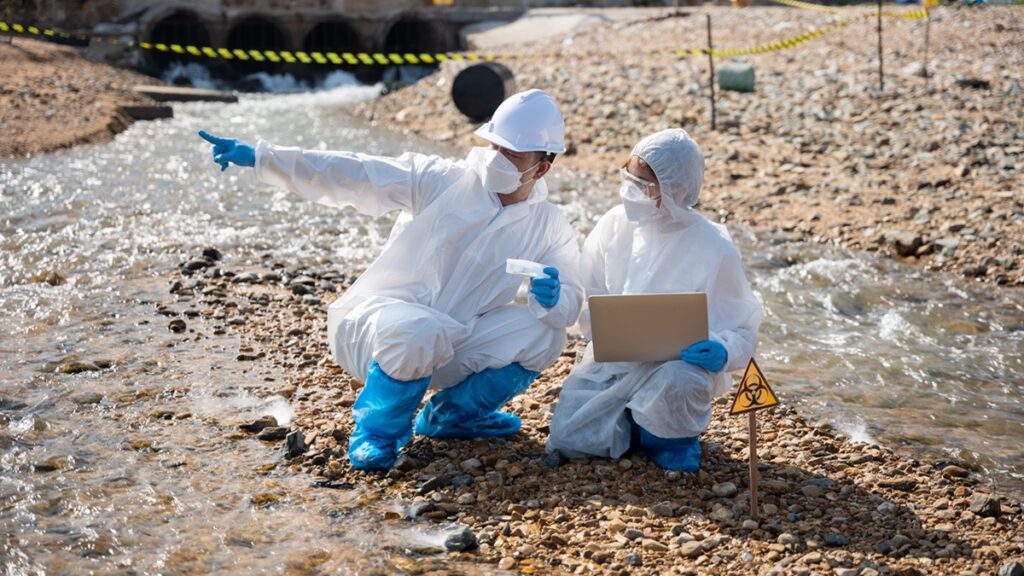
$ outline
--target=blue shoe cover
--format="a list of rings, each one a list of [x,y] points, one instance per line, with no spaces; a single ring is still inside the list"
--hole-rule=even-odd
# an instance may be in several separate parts
[[[637,425],[640,433],[640,444],[644,453],[661,468],[686,472],[696,472],[700,469],[701,451],[699,437],[675,438],[669,439],[657,437]]]
[[[354,428],[349,440],[349,458],[354,468],[367,471],[381,471],[390,469],[395,463],[399,450],[410,440],[412,416],[423,397],[429,384],[430,377],[409,381],[402,381],[390,378],[374,360],[370,366],[365,384],[353,407]]]
[[[415,430],[417,434],[435,438],[482,438],[507,436],[518,432],[521,427],[520,417],[497,409],[526,389],[540,373],[525,369],[516,362],[502,368],[492,368],[473,374],[457,385],[434,394],[416,418]]]

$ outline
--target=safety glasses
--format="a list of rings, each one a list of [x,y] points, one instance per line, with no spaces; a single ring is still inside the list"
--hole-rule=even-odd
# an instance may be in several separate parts
[[[624,167],[619,170],[621,179],[623,183],[631,183],[635,185],[642,191],[652,200],[659,200],[661,196],[658,183],[648,181],[632,174]]]

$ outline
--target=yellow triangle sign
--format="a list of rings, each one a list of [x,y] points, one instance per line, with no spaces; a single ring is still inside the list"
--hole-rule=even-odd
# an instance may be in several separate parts
[[[730,414],[739,414],[774,406],[779,404],[778,398],[770,387],[763,373],[752,357],[747,366],[731,407]]]

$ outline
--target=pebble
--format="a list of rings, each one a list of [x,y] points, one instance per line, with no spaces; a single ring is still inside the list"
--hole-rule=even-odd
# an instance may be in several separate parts
[[[654,515],[664,517],[672,517],[674,512],[673,506],[671,502],[663,501],[651,506],[650,510]]]
[[[759,528],[759,523],[752,519],[747,519],[743,521],[742,526],[743,529],[751,530],[755,530]]]
[[[444,543],[445,549],[449,551],[458,551],[458,552],[471,550],[477,548],[478,544],[475,534],[467,527],[463,528],[447,536]]]
[[[629,566],[638,567],[643,565],[643,559],[641,555],[634,553],[627,555],[624,559],[624,565]]]
[[[257,433],[266,428],[277,427],[278,423],[275,417],[271,415],[264,415],[251,422],[239,426],[240,430],[251,433]]]
[[[685,558],[695,558],[699,556],[703,553],[702,541],[691,541],[685,543],[680,546],[680,554]]]
[[[849,545],[850,541],[847,537],[839,534],[827,534],[824,539],[826,546],[831,547],[840,547]]]
[[[63,364],[58,368],[58,372],[62,374],[76,374],[84,372],[97,371],[102,370],[96,363],[85,361],[72,360]]]
[[[641,548],[646,551],[653,552],[666,552],[670,549],[665,545],[655,540],[651,539],[644,539],[641,544]]]
[[[76,404],[81,405],[91,405],[98,404],[104,399],[103,395],[97,392],[88,392],[76,395],[70,399]]]
[[[174,333],[180,333],[184,332],[188,328],[184,320],[179,318],[175,318],[170,321],[168,325],[169,330]]]
[[[465,493],[460,495],[457,499],[458,504],[463,505],[468,505],[476,503],[476,498],[475,494],[471,493]]]
[[[304,436],[302,432],[298,430],[295,430],[288,433],[285,439],[286,440],[285,451],[287,459],[294,458],[307,452],[308,448],[306,444]]]
[[[434,503],[426,500],[419,500],[412,503],[408,508],[406,512],[407,517],[411,519],[419,517],[428,512],[435,510]]]
[[[61,456],[56,456],[41,461],[34,464],[35,471],[40,472],[51,472],[65,469],[70,466],[70,461],[67,457]]]
[[[724,498],[734,497],[739,492],[735,484],[731,482],[727,482],[725,483],[721,483],[715,484],[712,488],[712,490],[716,496]]]
[[[445,477],[440,475],[431,477],[422,484],[417,491],[417,494],[421,495],[425,495],[435,490],[444,486],[448,483]]]
[[[1010,561],[1012,562],[1007,562],[1000,566],[998,570],[997,576],[1024,576],[1024,565],[1019,561]]]
[[[288,428],[277,426],[272,427],[266,427],[257,434],[257,439],[268,442],[284,440],[288,433]]]
[[[998,518],[1001,513],[1000,498],[985,494],[977,494],[971,497],[968,509],[973,513],[982,517],[993,517]]]

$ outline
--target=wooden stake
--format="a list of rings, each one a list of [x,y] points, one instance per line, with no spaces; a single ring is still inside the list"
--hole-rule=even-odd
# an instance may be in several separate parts
[[[758,487],[757,452],[757,430],[756,411],[750,411],[748,424],[749,430],[749,479],[751,507],[751,518],[755,520],[759,520]]]
[[[923,70],[926,93],[929,85],[929,73],[928,69],[929,59],[930,29],[930,11],[926,8],[925,40],[924,53],[924,63]]]
[[[884,92],[883,54],[882,25],[882,0],[878,0],[877,24],[878,46],[878,68],[880,92]]]
[[[11,0],[5,0],[4,16],[4,20],[9,23],[11,20]],[[9,28],[7,36],[7,44],[13,44],[14,31]]]
[[[710,94],[711,116],[711,126],[712,130],[716,130],[716,112],[715,89],[715,78],[713,54],[711,15],[706,13],[708,45],[707,51],[709,63],[709,78]]]

